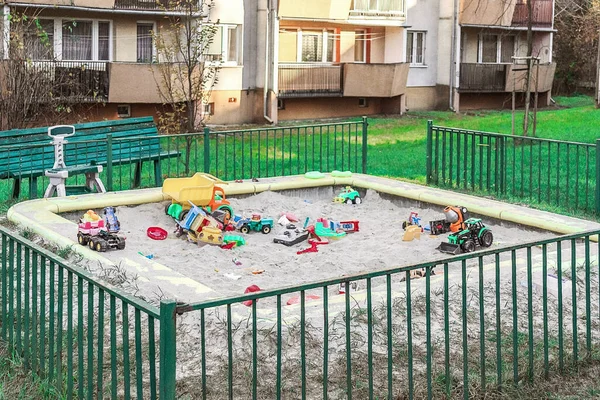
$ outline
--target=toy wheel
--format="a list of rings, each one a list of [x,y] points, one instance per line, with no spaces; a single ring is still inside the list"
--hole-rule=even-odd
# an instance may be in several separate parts
[[[353,204],[353,201],[352,200],[348,198],[349,199],[346,199],[345,203],[348,204]]]
[[[261,230],[263,234],[267,234],[270,233],[271,229],[271,227],[267,225],[263,225]]]
[[[120,238],[119,239],[117,246],[117,249],[121,250],[125,248],[126,244],[125,240],[124,240]]]
[[[97,252],[101,252],[105,250],[105,247],[103,241],[99,240],[95,242],[95,249]]]
[[[89,239],[88,245],[90,249],[95,250],[96,242],[96,240],[95,239],[91,239],[90,241]]]
[[[402,229],[405,230],[406,230],[406,229],[409,224],[407,221],[403,221],[402,224]]]
[[[186,217],[189,211],[190,210],[185,210],[181,212],[179,216],[179,220],[181,221],[185,220]]]
[[[79,232],[77,236],[78,238],[78,242],[79,244],[84,246],[87,245],[87,240],[84,235],[83,235],[80,233]]]
[[[223,219],[223,223],[224,225],[228,225],[232,215],[231,211],[227,208],[223,207],[218,209],[222,211],[225,213]]]
[[[472,240],[466,240],[461,246],[461,250],[462,248],[463,252],[467,253],[475,251],[475,242]]]
[[[169,215],[169,209],[171,205],[171,203],[170,203],[166,205],[164,209],[165,210],[165,214],[168,215]]]
[[[362,199],[358,196],[356,198],[355,196],[354,203],[355,204],[360,204],[362,203]]]
[[[244,225],[240,228],[240,232],[244,233],[245,234],[249,233],[250,229],[249,229],[248,225]]]
[[[482,247],[489,247],[492,245],[493,241],[493,235],[491,231],[487,230],[486,230],[479,239],[479,242]]]

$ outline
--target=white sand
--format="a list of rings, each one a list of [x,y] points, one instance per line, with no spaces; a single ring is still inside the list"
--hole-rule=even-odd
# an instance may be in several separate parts
[[[361,205],[337,204],[321,193],[321,198],[306,198],[305,192],[299,191],[287,196],[276,192],[266,192],[246,198],[230,199],[236,214],[261,213],[263,217],[273,217],[276,223],[281,211],[294,212],[303,222],[305,217],[310,217],[312,224],[318,217],[329,217],[337,221],[356,219],[360,221],[360,231],[318,247],[320,252],[297,255],[297,251],[310,247],[306,242],[290,247],[273,243],[273,237],[284,229],[277,224],[272,233],[265,235],[259,232],[252,232],[246,235],[246,245],[229,250],[209,245],[201,247],[186,241],[185,236],[177,239],[173,233],[175,222],[163,212],[166,203],[155,203],[132,207],[119,207],[117,213],[122,229],[121,233],[127,237],[127,248],[122,251],[115,250],[105,254],[115,261],[120,255],[131,258],[142,257],[136,253],[152,254],[156,261],[213,289],[215,296],[243,294],[245,288],[254,284],[264,290],[390,267],[408,265],[448,256],[435,249],[446,235],[431,239],[426,232],[418,241],[402,242],[402,221],[408,218],[410,211],[417,211],[426,223],[431,220],[444,218],[442,209],[428,209],[404,208],[382,198],[375,191],[368,191]],[[495,238],[493,246],[503,246],[553,236],[553,234],[486,223],[492,230]],[[150,226],[160,226],[169,232],[168,240],[154,241],[146,236],[146,229]],[[265,270],[261,275],[252,274],[252,270]],[[68,214],[67,218],[74,220],[79,214]],[[238,266],[232,261],[235,257],[243,264]],[[226,274],[240,276],[237,280],[229,278]]]

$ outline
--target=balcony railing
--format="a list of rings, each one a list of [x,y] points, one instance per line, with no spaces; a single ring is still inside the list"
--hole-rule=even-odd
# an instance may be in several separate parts
[[[489,64],[467,63],[461,63],[460,70],[460,82],[459,89],[463,92],[504,92],[506,85],[506,64]]]
[[[199,0],[115,0],[115,9],[143,10],[172,11],[182,11],[188,9],[188,5],[191,4],[194,10],[198,8]]]
[[[279,98],[292,97],[341,96],[343,89],[342,66],[338,64],[321,64],[299,63],[291,63],[289,64],[279,64],[279,75],[278,79],[279,93]]]
[[[106,62],[90,61],[47,61],[38,61],[26,62],[26,69],[33,80],[47,87],[48,98],[39,99],[45,101],[52,99],[57,99],[69,103],[78,103],[101,102],[108,100],[108,78]]]
[[[350,12],[350,17],[401,17],[405,16],[405,0],[354,0]]]
[[[553,9],[553,0],[532,0],[532,22],[533,26],[544,27],[552,27]],[[527,26],[528,22],[528,9],[527,4],[520,0],[516,4],[512,22],[512,26]]]

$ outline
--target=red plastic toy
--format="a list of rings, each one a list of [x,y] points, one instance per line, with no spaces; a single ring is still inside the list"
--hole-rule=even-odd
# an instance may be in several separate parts
[[[245,289],[244,294],[252,293],[261,291],[261,289],[256,285],[251,285]],[[244,304],[244,305],[249,307],[252,306],[253,300],[247,300],[241,303]],[[259,300],[255,300],[256,302]]]
[[[306,253],[314,252],[318,252],[318,250],[317,246],[320,245],[328,244],[328,241],[323,241],[319,239],[317,240],[308,239],[310,244],[312,246],[308,248],[297,252],[298,255]]]
[[[147,236],[152,239],[155,240],[164,240],[166,239],[168,235],[167,231],[159,227],[149,227],[147,230]]]

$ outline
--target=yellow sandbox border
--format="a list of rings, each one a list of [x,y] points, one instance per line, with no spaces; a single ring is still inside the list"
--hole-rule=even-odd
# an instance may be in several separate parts
[[[427,187],[391,179],[353,173],[353,177],[335,178],[328,175],[320,179],[308,179],[302,176],[267,178],[255,183],[237,183],[231,182],[223,187],[227,195],[246,195],[269,191],[278,191],[330,186],[350,185],[356,188],[368,189],[426,203],[442,206],[459,204],[466,207],[472,213],[504,221],[562,234],[569,234],[600,228],[598,223],[537,210],[521,206],[444,190]],[[77,245],[75,237],[71,238],[59,234],[67,226],[73,223],[56,214],[67,212],[103,208],[107,206],[127,206],[158,202],[169,200],[162,193],[161,188],[153,188],[58,198],[32,200],[19,203],[9,209],[7,215],[9,220],[28,229],[61,247],[72,246],[72,249],[87,259],[99,261],[110,265],[115,263],[86,247]],[[151,280],[172,293],[185,297],[187,301],[195,301],[214,296],[212,289],[194,280],[184,276],[154,261],[140,257],[140,260],[123,259],[127,266],[138,271],[142,279]],[[168,290],[175,285],[178,290]]]

